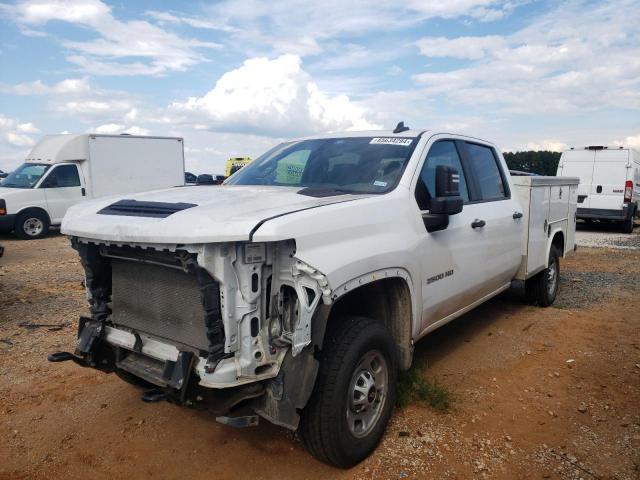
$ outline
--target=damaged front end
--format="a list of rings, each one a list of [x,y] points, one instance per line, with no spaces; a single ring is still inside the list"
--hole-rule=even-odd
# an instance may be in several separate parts
[[[242,404],[275,423],[293,429],[298,428],[298,411],[304,407],[312,391],[318,367],[314,352],[320,348],[331,302],[331,291],[324,275],[296,258],[294,240],[265,243],[234,242],[197,245],[117,244],[73,238],[72,245],[79,253],[85,272],[87,293],[91,315],[80,319],[75,353],[58,352],[49,356],[50,361],[72,360],[81,365],[116,373],[128,380],[148,386],[142,398],[148,401],[168,400],[184,405],[209,409],[229,424],[243,423],[227,418],[233,408]]]

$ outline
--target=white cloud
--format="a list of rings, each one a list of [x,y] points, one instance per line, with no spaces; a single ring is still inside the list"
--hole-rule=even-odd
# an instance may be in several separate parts
[[[132,106],[128,100],[118,99],[111,100],[104,98],[95,100],[83,99],[66,101],[52,104],[52,107],[55,112],[61,114],[78,116],[83,118],[112,117],[123,117],[131,110]]]
[[[44,1],[27,1],[18,3],[15,7],[15,12],[22,22],[27,24],[40,25],[55,20],[92,25],[97,23],[106,16],[110,15],[111,8],[97,0]]]
[[[69,61],[79,66],[88,73],[99,75],[160,75],[172,71],[183,71],[196,64],[206,60],[199,50],[203,49],[220,48],[220,44],[181,37],[146,21],[137,20],[121,21],[115,18],[109,6],[98,0],[25,0],[12,7],[6,6],[2,9],[20,25],[26,27],[42,27],[51,21],[60,21],[79,25],[88,28],[97,35],[96,39],[81,41],[62,40],[63,46],[76,53],[67,57]]]
[[[0,133],[5,142],[10,145],[16,147],[20,147],[31,146],[36,142],[27,134],[40,132],[33,123],[29,122],[20,123],[17,119],[11,118],[4,115],[0,114]]]
[[[325,0],[321,2],[312,2],[305,0],[291,0],[276,2],[267,2],[260,0],[226,0],[215,4],[205,9],[204,19],[212,18],[218,23],[233,26],[237,30],[230,35],[235,44],[250,45],[253,50],[263,54],[292,53],[302,56],[318,54],[324,50],[322,41],[344,37],[354,38],[365,34],[386,32],[407,29],[431,18],[471,18],[484,21],[500,18],[512,10],[515,2],[504,0],[390,0],[382,2],[374,0],[348,1],[338,0]]]
[[[54,84],[48,85],[39,80],[13,85],[0,85],[0,92],[9,93],[19,95],[41,95],[64,94],[77,94],[90,92],[90,87],[87,78],[78,78],[76,79],[66,79]]]
[[[112,123],[104,124],[99,126],[94,129],[90,129],[89,131],[101,134],[115,134],[126,133],[132,135],[148,135],[151,133],[148,129],[138,126],[134,125],[127,128],[125,125],[118,124]]]
[[[135,125],[125,129],[123,133],[126,133],[132,135],[150,135],[151,132],[148,129],[138,126]]]
[[[40,131],[33,123],[29,122],[27,123],[20,123],[16,125],[16,128],[17,132],[24,133],[31,133],[31,134],[35,133],[39,133]]]
[[[12,132],[7,132],[5,135],[6,141],[12,145],[22,147],[27,146],[31,146],[35,143],[33,139],[29,136]]]
[[[494,52],[498,49],[503,47],[505,42],[503,37],[491,35],[490,36],[474,37],[459,37],[451,39],[443,37],[425,37],[418,40],[417,45],[421,54],[430,57],[445,57],[463,59],[479,59]]]
[[[179,114],[200,115],[208,121],[195,122],[208,124],[212,130],[231,131],[247,131],[286,135],[335,130],[376,128],[376,125],[367,120],[364,110],[344,95],[331,96],[320,90],[318,86],[302,68],[300,57],[292,55],[283,55],[275,59],[253,58],[245,61],[241,67],[226,73],[219,79],[213,89],[201,97],[190,97],[186,101],[173,103],[170,109]]]
[[[636,135],[632,135],[628,136],[623,140],[614,140],[612,145],[619,146],[623,146],[632,148],[640,150],[640,132]]]
[[[589,8],[579,2],[563,4],[532,22],[529,26],[506,37],[488,36],[484,37],[426,38],[417,42],[421,52],[428,56],[463,58],[474,60],[469,66],[452,70],[428,72],[414,75],[414,80],[424,87],[425,94],[449,98],[456,105],[489,105],[493,108],[516,113],[531,113],[550,114],[593,111],[605,108],[640,109],[640,32],[637,28],[640,18],[637,1],[603,2]]]
[[[531,150],[538,151],[543,150],[548,151],[561,152],[567,148],[567,143],[555,140],[542,140],[539,142],[530,142],[526,144],[526,150]]]
[[[212,19],[206,19],[183,15],[174,14],[169,12],[152,10],[146,12],[146,15],[152,18],[161,24],[181,24],[200,29],[217,30],[228,32],[238,31],[238,29]]]
[[[112,123],[108,124],[104,124],[97,127],[95,129],[89,130],[99,134],[115,134],[120,132],[124,129],[123,125]]]

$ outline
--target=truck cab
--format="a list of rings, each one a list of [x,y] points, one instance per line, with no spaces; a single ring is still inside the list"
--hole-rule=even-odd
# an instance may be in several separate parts
[[[61,228],[78,252],[85,270],[92,315],[80,319],[76,351],[52,353],[50,361],[69,361],[119,375],[135,384],[145,382],[144,401],[168,400],[187,406],[209,408],[223,424],[253,426],[259,417],[298,432],[313,455],[341,468],[355,465],[375,448],[394,409],[398,372],[411,367],[414,344],[430,332],[509,288],[514,278],[525,282],[530,302],[549,307],[558,292],[560,259],[572,251],[576,180],[544,177],[513,183],[499,149],[493,143],[468,136],[398,127],[393,131],[347,132],[287,141],[270,150],[233,175],[220,188],[184,187],[87,202],[70,208]],[[251,409],[252,416],[238,413],[240,405]]]
[[[120,135],[79,134],[75,135],[48,135],[35,145],[23,164],[6,177],[0,186],[0,231],[13,231],[20,239],[35,239],[45,236],[52,225],[60,225],[69,207],[88,199],[112,194],[127,193],[184,184],[184,163],[182,139]]]
[[[12,172],[3,182],[0,188],[0,200],[6,212],[8,202],[13,212],[0,215],[0,225],[5,231],[14,229],[18,238],[38,238],[45,235],[50,225],[59,225],[68,208],[83,199],[86,195],[86,188],[84,179],[78,162],[41,163],[36,159],[28,159],[25,163]]]

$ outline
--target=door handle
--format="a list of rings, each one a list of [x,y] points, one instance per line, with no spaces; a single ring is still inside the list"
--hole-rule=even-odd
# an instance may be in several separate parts
[[[523,213],[521,212],[514,212],[512,217],[513,217],[514,221],[516,219],[519,219],[523,217]]]
[[[84,187],[83,188],[82,186],[81,191],[82,196],[86,196],[86,191]]]
[[[472,221],[471,227],[475,229],[476,228],[481,228],[485,226],[486,224],[487,223],[483,220],[476,219],[473,223]]]

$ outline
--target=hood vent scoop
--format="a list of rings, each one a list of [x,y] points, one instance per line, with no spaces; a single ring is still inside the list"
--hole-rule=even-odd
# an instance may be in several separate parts
[[[173,203],[144,201],[140,201],[129,199],[125,199],[114,203],[98,211],[97,214],[108,215],[130,216],[141,217],[165,218],[175,213],[197,206],[196,204],[186,203]]]

